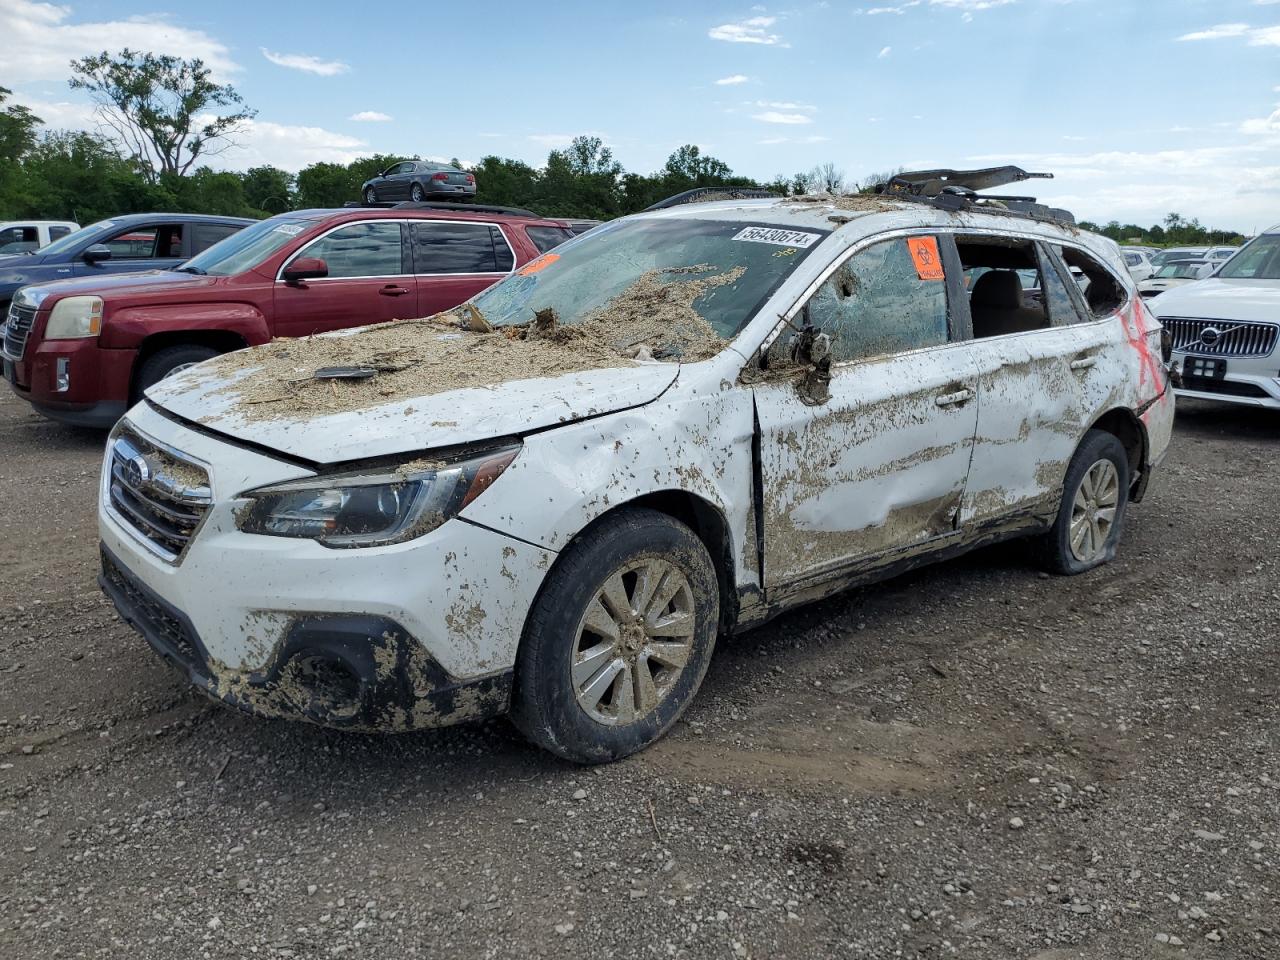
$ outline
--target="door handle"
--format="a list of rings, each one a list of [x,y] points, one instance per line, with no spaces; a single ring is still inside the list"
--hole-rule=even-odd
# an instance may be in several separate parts
[[[952,393],[940,395],[935,398],[936,405],[940,407],[959,405],[967,402],[973,398],[974,394],[972,390],[965,388]]]
[[[380,288],[379,293],[386,296],[400,296],[405,295],[411,292],[408,288],[390,284]]]
[[[1096,355],[1091,355],[1073,360],[1070,364],[1070,369],[1074,371],[1084,370],[1092,367],[1096,364],[1098,359]]]

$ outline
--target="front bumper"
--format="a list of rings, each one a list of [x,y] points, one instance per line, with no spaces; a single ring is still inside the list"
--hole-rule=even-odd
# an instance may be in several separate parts
[[[78,426],[111,427],[127,409],[135,350],[102,349],[96,339],[46,341],[38,336],[43,326],[43,318],[39,318],[27,341],[21,357],[3,356],[3,374],[18,397],[31,403],[36,410],[48,418]]]
[[[1218,401],[1263,408],[1280,409],[1280,358],[1274,354],[1270,357],[1241,359],[1226,357],[1227,371],[1223,378],[1193,377],[1183,374],[1180,386],[1175,390],[1178,397]],[[1172,359],[1182,369],[1188,355],[1177,351]]]
[[[126,622],[140,633],[158,654],[181,672],[191,684],[211,698],[256,716],[305,720],[321,725],[352,730],[402,731],[447,725],[502,714],[509,704],[513,674],[511,669],[463,681],[452,678],[402,626],[385,617],[362,615],[321,615],[297,617],[287,626],[267,663],[260,670],[232,671],[212,658],[189,617],[138,581],[104,546],[98,583]]]
[[[247,501],[240,491],[306,475],[311,472],[189,429],[162,417],[145,402],[129,414],[130,429],[163,441],[209,466],[213,502],[184,551],[174,561],[155,554],[109,505],[105,470],[98,525],[104,551],[103,589],[154,648],[207,694],[258,715],[296,718],[351,729],[404,730],[448,724],[503,712],[508,704],[512,670],[525,619],[553,553],[457,518],[416,540],[384,547],[334,550],[311,541],[245,534],[236,527],[235,514]]]

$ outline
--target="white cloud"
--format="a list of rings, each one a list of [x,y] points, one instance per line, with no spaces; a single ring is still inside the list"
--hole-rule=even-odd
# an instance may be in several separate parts
[[[755,107],[778,110],[791,111],[816,112],[817,109],[815,105],[786,101],[774,101],[758,100],[754,102]]]
[[[768,123],[793,125],[808,124],[812,122],[812,117],[802,113],[785,113],[777,111],[766,111],[752,115],[755,120]]]
[[[1253,30],[1250,32],[1248,42],[1252,46],[1280,46],[1280,25],[1274,25]]]
[[[1238,37],[1246,35],[1250,30],[1250,25],[1242,23],[1226,23],[1216,25],[1204,30],[1187,33],[1177,37],[1177,41],[1196,41]]]
[[[735,74],[713,81],[717,85],[723,86],[738,85],[748,82],[749,78],[745,75],[739,74]]]
[[[929,0],[929,5],[952,9],[957,9],[969,13],[973,11],[982,11],[1015,4],[1018,0]]]
[[[17,91],[12,100],[27,107],[45,123],[46,127],[56,129],[96,130],[98,124],[95,115],[95,108],[91,103],[83,102],[55,101],[30,98]]]
[[[259,49],[265,58],[272,63],[282,67],[323,76],[333,76],[345,73],[351,69],[349,65],[340,61],[327,61],[311,55],[301,54],[289,54],[274,52],[263,47]]]
[[[1265,118],[1246,119],[1240,126],[1240,132],[1248,135],[1269,134],[1280,134],[1280,106]]]
[[[1087,140],[1087,137],[1076,135],[1068,135],[1064,134],[1061,138],[1062,140],[1067,141],[1079,142]]]
[[[891,14],[896,15],[900,15],[904,14],[906,10],[920,5],[924,0],[908,0],[900,4],[888,6],[883,6],[861,9],[855,12],[860,13],[864,13],[869,16]]]
[[[877,59],[885,59],[890,56],[891,50],[891,46],[885,46],[879,51],[877,55]]]
[[[757,16],[742,21],[723,24],[711,28],[707,33],[710,38],[727,42],[777,45],[781,43],[781,37],[767,30],[776,23],[777,18],[772,16]]]
[[[607,134],[597,131],[586,131],[572,134],[560,133],[533,134],[527,136],[527,139],[542,146],[552,149],[560,149],[568,146],[578,136],[597,137],[606,142],[610,139]]]
[[[388,122],[393,120],[393,117],[385,113],[371,110],[356,112],[348,118],[357,122]]]
[[[214,165],[226,169],[246,169],[253,166],[269,164],[293,171],[316,162],[349,163],[361,156],[366,156],[373,152],[364,140],[318,127],[289,125],[255,119],[248,121],[234,139],[235,145],[217,157]]]
[[[4,37],[3,78],[5,87],[36,80],[65,80],[69,75],[68,61],[88,55],[128,48],[203,60],[219,83],[240,69],[226,46],[202,31],[176,26],[160,15],[103,21],[71,23],[71,6],[24,0],[0,0],[0,36]]]

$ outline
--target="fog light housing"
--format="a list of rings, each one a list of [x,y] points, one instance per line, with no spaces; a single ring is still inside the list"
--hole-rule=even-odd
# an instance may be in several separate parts
[[[55,380],[54,391],[59,393],[68,392],[70,385],[69,358],[64,357],[56,359],[55,370]]]

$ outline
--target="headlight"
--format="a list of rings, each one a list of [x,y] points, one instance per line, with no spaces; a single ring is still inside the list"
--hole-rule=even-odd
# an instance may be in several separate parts
[[[97,336],[101,329],[103,301],[99,296],[72,296],[58,301],[54,306],[45,330],[45,339],[55,340],[84,338]]]
[[[454,516],[492,484],[518,454],[521,445],[516,444],[442,461],[415,460],[400,467],[309,478],[249,491],[250,505],[236,518],[239,530],[255,534],[312,539],[333,548],[376,546],[402,542],[426,534]]]

